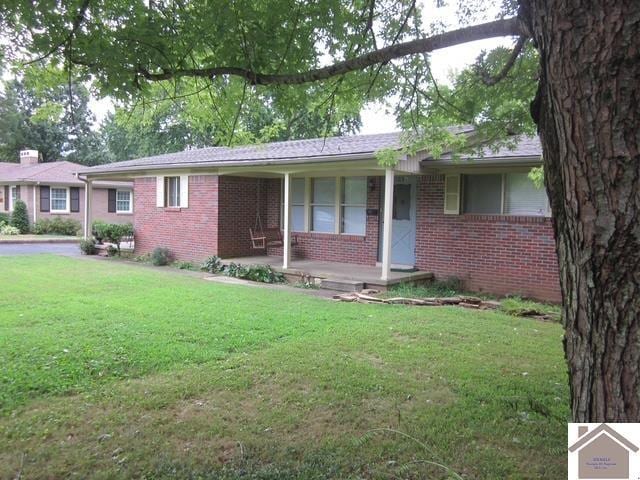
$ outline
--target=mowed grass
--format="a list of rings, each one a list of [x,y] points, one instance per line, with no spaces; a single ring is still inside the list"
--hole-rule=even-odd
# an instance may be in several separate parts
[[[281,289],[219,284],[174,271],[113,262],[42,255],[0,259],[3,282],[0,291],[0,478],[249,478],[253,479],[410,478],[530,479],[566,477],[566,423],[568,415],[568,388],[561,344],[562,330],[557,324],[453,307],[437,308],[339,303]]]

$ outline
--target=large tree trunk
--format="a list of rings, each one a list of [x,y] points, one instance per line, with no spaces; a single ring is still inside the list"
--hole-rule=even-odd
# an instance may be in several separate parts
[[[640,0],[522,0],[521,17],[529,28],[541,55],[541,75],[538,95],[532,107],[543,145],[546,187],[550,196],[560,265],[560,278],[564,304],[565,350],[569,368],[572,414],[575,422],[640,422],[640,230]]]

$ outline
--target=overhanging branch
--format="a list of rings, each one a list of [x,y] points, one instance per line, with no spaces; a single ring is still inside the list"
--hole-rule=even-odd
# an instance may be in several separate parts
[[[247,68],[227,66],[186,69],[164,69],[157,74],[139,66],[135,74],[149,81],[160,81],[183,77],[200,77],[211,78],[223,75],[228,75],[242,77],[249,83],[253,85],[295,85],[324,80],[354,71],[358,71],[374,65],[386,63],[394,59],[410,55],[429,52],[482,39],[508,36],[525,35],[518,19],[514,17],[495,21],[438,34],[431,37],[388,46],[332,65],[299,73],[283,74],[268,74],[257,72]]]
[[[482,69],[478,69],[478,72],[482,78],[483,83],[488,86],[494,86],[505,78],[513,67],[525,44],[528,38],[523,36],[518,39],[518,40],[505,64],[499,73],[493,77],[486,72],[482,71]]]
[[[63,46],[69,44],[77,32],[85,18],[85,15],[89,6],[90,0],[83,0],[83,1],[73,21],[71,30],[63,40],[57,43],[48,51],[44,54],[32,60],[25,62],[26,65],[32,64],[43,60],[49,57]]]

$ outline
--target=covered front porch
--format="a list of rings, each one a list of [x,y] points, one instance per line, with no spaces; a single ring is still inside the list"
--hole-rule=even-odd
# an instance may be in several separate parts
[[[224,264],[234,263],[244,265],[269,265],[276,271],[282,272],[291,279],[315,279],[320,287],[323,283],[337,288],[333,289],[347,289],[351,286],[355,288],[374,288],[385,290],[394,285],[402,283],[418,283],[433,280],[433,273],[421,271],[406,271],[390,269],[387,279],[382,279],[382,266],[371,266],[306,259],[290,260],[288,267],[283,268],[283,260],[281,256],[258,255],[258,256],[228,258],[223,260]]]
[[[220,170],[220,185],[226,185],[226,178],[243,183],[243,191],[237,195],[257,199],[253,208],[256,213],[256,221],[246,226],[250,210],[234,211],[233,218],[226,216],[220,224],[222,233],[227,223],[232,224],[236,238],[242,237],[251,231],[251,246],[249,250],[238,247],[233,249],[219,248],[219,257],[241,264],[268,264],[279,269],[286,274],[303,274],[317,278],[336,278],[356,281],[380,287],[409,280],[430,277],[427,272],[415,272],[416,192],[417,164],[402,160],[394,167],[383,167],[373,160],[352,164],[341,162],[319,166],[303,166],[277,172],[257,168],[227,171]],[[232,204],[238,201],[237,196],[232,200],[221,200],[220,211],[225,212],[225,204]],[[277,240],[270,245],[269,238]]]

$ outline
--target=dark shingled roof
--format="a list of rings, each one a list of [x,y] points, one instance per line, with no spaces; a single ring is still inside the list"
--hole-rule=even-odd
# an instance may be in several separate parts
[[[281,161],[355,155],[373,155],[376,151],[387,148],[400,148],[400,132],[393,133],[321,138],[302,140],[284,141],[245,146],[229,147],[209,147],[118,162],[85,169],[82,173],[95,173],[105,171],[151,167],[160,167],[170,165],[200,165],[225,163],[229,162],[249,164],[258,161],[271,161],[275,163]]]
[[[538,157],[542,155],[542,147],[538,136],[519,136],[514,149],[510,149],[506,147],[502,147],[495,151],[492,148],[488,147],[483,148],[481,155],[472,154],[468,155],[461,155],[461,159],[476,159],[480,160],[484,158],[504,158],[527,157]],[[442,160],[447,160],[452,158],[450,154],[446,154],[441,157]]]
[[[350,157],[371,158],[377,151],[388,148],[396,149],[401,147],[401,132],[321,138],[303,140],[283,141],[254,145],[231,147],[209,147],[124,161],[82,169],[79,173],[86,174],[103,173],[122,171],[130,171],[168,167],[219,166],[228,164],[241,165],[292,163],[311,161],[338,160],[342,157]],[[507,158],[540,156],[541,149],[538,137],[523,137],[514,150],[503,148],[494,154],[488,147],[484,155],[488,158],[503,157]],[[467,133],[471,131],[470,127],[452,127],[452,131],[459,133]],[[483,158],[474,155],[461,158],[481,160]],[[446,161],[451,156],[444,155],[441,159]]]

